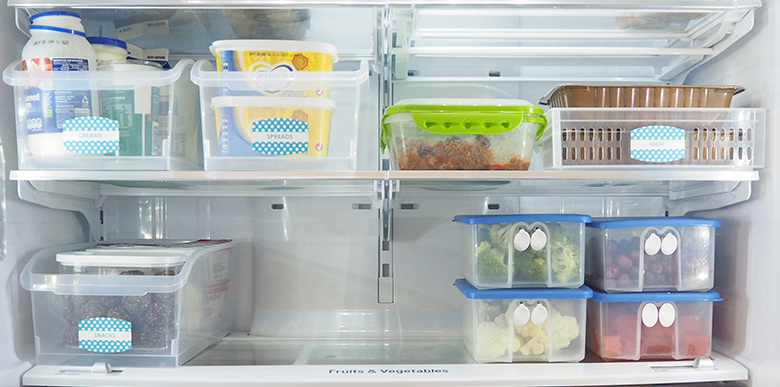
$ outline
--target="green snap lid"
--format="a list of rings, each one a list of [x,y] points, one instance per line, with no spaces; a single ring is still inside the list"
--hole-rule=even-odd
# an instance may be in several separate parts
[[[481,134],[488,135],[504,133],[513,130],[522,122],[528,122],[537,124],[536,140],[540,138],[547,125],[547,119],[541,108],[531,105],[529,101],[508,99],[410,99],[401,101],[386,109],[382,119],[383,143],[389,138],[389,128],[385,121],[391,115],[401,113],[411,113],[413,120],[421,130],[439,134]]]

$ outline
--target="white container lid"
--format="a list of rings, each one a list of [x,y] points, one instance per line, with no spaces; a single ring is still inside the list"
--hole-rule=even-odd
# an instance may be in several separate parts
[[[187,254],[172,252],[148,251],[136,250],[125,252],[113,251],[104,253],[94,250],[82,251],[62,253],[56,254],[56,261],[65,266],[115,267],[165,267],[183,264],[188,258]]]
[[[211,53],[215,55],[217,51],[224,51],[228,50],[239,51],[284,51],[307,52],[318,52],[330,55],[334,63],[338,62],[337,48],[333,45],[328,43],[320,42],[289,40],[264,40],[242,39],[234,40],[222,40],[214,41],[210,47]]]
[[[266,97],[244,96],[222,96],[212,98],[211,103],[212,109],[223,107],[274,107],[281,108],[285,107],[298,108],[319,108],[333,110],[335,107],[335,101],[323,98],[308,98],[286,97]]]

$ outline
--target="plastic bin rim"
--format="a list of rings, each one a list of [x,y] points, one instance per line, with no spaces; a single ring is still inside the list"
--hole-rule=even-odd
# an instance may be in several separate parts
[[[252,51],[272,51],[276,52],[280,51],[293,52],[317,52],[326,54],[332,57],[333,63],[337,63],[339,59],[336,46],[330,43],[310,41],[288,40],[258,39],[230,39],[226,40],[215,40],[209,48],[211,53],[215,56],[217,51],[229,50]]]
[[[583,285],[578,288],[513,288],[491,289],[477,289],[466,280],[461,278],[456,280],[454,284],[461,292],[465,296],[470,299],[587,299],[593,297],[593,292],[588,286]]]
[[[188,255],[181,252],[137,251],[127,253],[123,252],[110,251],[103,253],[98,252],[94,250],[88,251],[79,251],[56,253],[56,261],[65,266],[104,267],[164,267],[182,264],[188,259]]]
[[[454,217],[453,222],[457,222],[467,224],[489,224],[504,223],[545,221],[555,222],[590,223],[592,219],[590,215],[574,214],[502,214],[498,215],[458,215]]]
[[[217,71],[213,63],[209,60],[201,59],[195,63],[190,73],[190,77],[193,83],[202,87],[229,87],[235,84],[244,85],[250,81],[258,81],[271,78],[276,81],[288,80],[294,83],[321,82],[328,82],[328,87],[354,87],[367,81],[369,77],[369,68],[367,60],[361,60],[359,68],[355,70],[341,71],[301,71],[282,73],[256,72],[246,71]]]
[[[697,226],[720,227],[722,222],[717,219],[688,217],[639,217],[635,218],[620,218],[616,219],[610,218],[595,218],[586,226],[599,229],[638,227],[657,226]]]
[[[82,90],[100,89],[104,85],[108,89],[132,88],[138,86],[169,86],[179,79],[186,68],[193,66],[195,62],[191,59],[182,59],[172,69],[161,71],[143,71],[143,76],[136,76],[131,72],[124,72],[118,77],[116,72],[108,71],[40,72],[29,72],[21,70],[21,60],[14,61],[3,70],[3,81],[10,86],[35,86],[42,82],[51,82],[54,78],[63,89]]]
[[[723,301],[718,292],[711,290],[700,292],[644,292],[622,293],[607,293],[597,290],[593,290],[592,300],[600,302],[647,302],[678,301],[686,302],[717,301]]]
[[[334,110],[336,106],[336,102],[330,99],[322,98],[288,97],[271,97],[249,96],[219,96],[212,98],[211,103],[212,109],[223,107],[278,107],[301,108],[316,108]]]

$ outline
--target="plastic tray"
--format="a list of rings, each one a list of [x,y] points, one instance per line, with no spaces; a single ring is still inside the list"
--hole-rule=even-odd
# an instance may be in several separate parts
[[[552,125],[537,143],[543,166],[548,169],[633,169],[644,170],[656,168],[712,168],[751,169],[764,166],[765,129],[766,111],[761,109],[679,108],[552,108],[547,113]]]
[[[455,284],[465,297],[463,310],[464,344],[476,361],[481,363],[496,362],[580,362],[585,356],[585,336],[586,300],[592,296],[592,291],[585,286],[577,289],[508,289],[478,290],[463,279],[458,279]]]
[[[711,352],[713,302],[722,300],[715,291],[701,292],[607,294],[594,290],[592,299],[588,300],[588,321],[587,348],[606,360],[683,359],[692,359],[709,356]]]
[[[181,60],[172,69],[164,71],[142,71],[30,72],[22,71],[20,61],[11,64],[3,71],[3,80],[14,88],[16,112],[19,169],[118,170],[200,170],[202,163],[200,149],[197,90],[188,77],[182,75],[190,70],[195,62],[191,60]],[[26,95],[35,98],[78,90],[91,90],[91,111],[84,112],[85,116],[72,118],[61,123],[63,131],[58,133],[28,134]],[[41,93],[29,93],[37,88]],[[125,132],[123,128],[133,128]]]
[[[694,108],[698,107],[725,108],[730,107],[732,96],[746,90],[739,86],[704,86],[682,85],[594,85],[566,84],[554,88],[540,100],[540,104],[547,105],[551,107],[593,107],[597,108],[616,107],[654,107],[677,108]]]
[[[72,252],[91,250],[99,253],[98,257],[114,254],[118,261],[128,261],[143,254],[121,253],[90,244],[64,246],[43,250],[36,254],[21,272],[21,285],[32,293],[33,317],[37,363],[47,365],[91,366],[96,362],[106,362],[113,366],[140,367],[179,366],[231,331],[233,324],[231,293],[235,291],[227,279],[215,279],[214,268],[220,265],[226,273],[232,242],[226,241],[211,242],[201,241],[198,245],[186,244],[180,249],[169,241],[160,241],[158,248],[147,246],[155,241],[144,240],[145,251],[162,251],[170,257],[185,252],[186,260],[180,270],[158,271],[148,261],[135,268],[126,267],[115,274],[116,266],[86,259],[81,261],[88,270],[74,272],[71,258],[79,258]],[[67,266],[60,265],[55,258],[58,254],[67,259]]]

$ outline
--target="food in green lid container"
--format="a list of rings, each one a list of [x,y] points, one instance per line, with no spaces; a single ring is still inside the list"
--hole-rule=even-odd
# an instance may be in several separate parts
[[[523,100],[499,99],[408,99],[388,107],[382,119],[382,148],[389,147],[393,169],[400,170],[528,170],[534,143],[542,134],[547,125],[547,120],[541,109]]]

